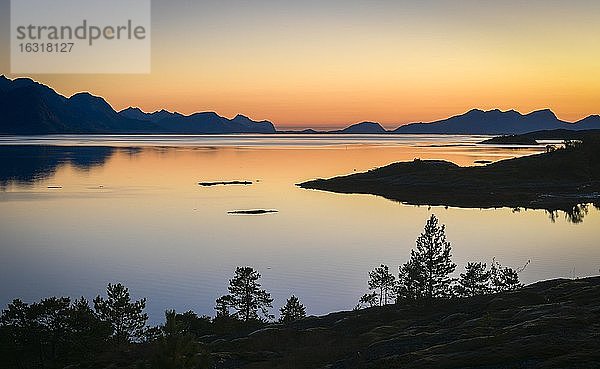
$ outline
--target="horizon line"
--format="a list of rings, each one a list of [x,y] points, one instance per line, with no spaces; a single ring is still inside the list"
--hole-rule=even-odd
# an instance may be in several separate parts
[[[488,109],[476,108],[472,108],[460,113],[455,113],[446,117],[430,121],[416,120],[410,121],[403,123],[382,123],[375,120],[360,120],[352,122],[347,122],[339,125],[330,123],[318,123],[307,126],[302,123],[287,122],[280,124],[268,119],[258,119],[256,120],[249,115],[239,112],[230,118],[217,112],[216,109],[212,110],[200,110],[189,113],[184,113],[164,107],[153,111],[146,111],[138,106],[130,105],[122,109],[116,109],[106,97],[95,94],[88,90],[76,92],[68,96],[56,90],[52,87],[29,76],[25,76],[15,77],[12,79],[5,74],[0,74],[0,79],[4,78],[10,81],[14,81],[20,79],[28,79],[36,83],[49,88],[56,93],[68,99],[76,95],[86,93],[92,96],[103,99],[117,114],[128,109],[138,109],[145,114],[151,114],[163,111],[173,114],[179,114],[183,116],[189,116],[202,113],[214,113],[220,116],[231,120],[238,116],[244,116],[256,122],[267,121],[273,124],[277,131],[282,130],[295,131],[293,130],[324,129],[333,130],[346,128],[358,124],[367,122],[379,124],[387,130],[393,130],[406,125],[415,124],[429,124],[454,117],[463,115],[473,111],[491,112],[498,111],[502,113],[515,112],[524,116],[537,112],[544,111],[550,111],[558,120],[568,124],[574,124],[590,117],[600,116],[600,113],[593,113],[574,121],[564,120],[558,117],[552,109],[547,107],[536,109],[526,113],[523,113],[516,108],[512,108],[504,110],[497,108]]]

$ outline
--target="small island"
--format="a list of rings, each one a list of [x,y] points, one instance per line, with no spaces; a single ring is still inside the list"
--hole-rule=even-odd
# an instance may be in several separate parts
[[[236,180],[234,181],[226,181],[206,182],[200,182],[197,184],[204,187],[208,187],[222,185],[251,185],[254,183],[250,181],[240,181]]]
[[[587,135],[583,141],[565,141],[565,147],[546,153],[499,161],[484,166],[462,167],[447,161],[437,160],[415,160],[411,162],[399,162],[366,172],[326,179],[317,179],[298,184],[302,188],[344,193],[372,194],[413,205],[434,205],[477,208],[495,208],[500,207],[542,209],[551,211],[562,210],[568,213],[581,204],[600,204],[600,140],[597,135]]]
[[[479,143],[482,144],[491,144],[512,145],[537,145],[539,144],[536,139],[526,135],[502,135],[504,136],[499,136],[488,139]]]
[[[252,209],[250,210],[241,210],[229,211],[228,214],[249,215],[257,215],[273,213],[277,213],[278,211],[279,210],[259,209]]]

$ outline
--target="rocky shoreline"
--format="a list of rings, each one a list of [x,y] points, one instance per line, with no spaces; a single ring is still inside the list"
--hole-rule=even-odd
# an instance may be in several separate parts
[[[572,211],[583,204],[600,204],[600,164],[597,159],[600,155],[600,146],[597,141],[589,140],[582,143],[576,143],[571,146],[551,152],[495,162],[484,166],[462,167],[447,161],[437,160],[415,160],[411,162],[399,162],[366,172],[325,179],[317,179],[297,184],[302,188],[344,193],[373,194],[411,205],[433,205],[475,208],[497,208],[501,207]]]
[[[600,359],[600,276],[581,279],[558,279],[535,283],[517,291],[450,300],[438,300],[428,303],[407,302],[355,311],[340,312],[318,317],[309,317],[288,325],[277,324],[245,335],[227,338],[217,337],[206,339],[217,368],[328,368],[333,369],[368,368],[470,368],[474,369],[507,368],[539,369],[546,368],[596,368]]]

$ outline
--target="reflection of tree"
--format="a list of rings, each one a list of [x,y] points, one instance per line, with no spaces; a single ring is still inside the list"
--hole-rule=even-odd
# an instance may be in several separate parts
[[[567,221],[571,223],[578,224],[583,222],[584,218],[589,212],[589,204],[578,204],[569,209],[561,210],[545,210],[553,224],[556,220],[560,213],[564,213]],[[600,210],[600,204],[594,203],[593,205],[596,209]]]
[[[554,223],[555,223],[558,216],[558,211],[556,210],[545,210],[545,211],[548,215],[551,222]]]
[[[566,211],[565,214],[568,221],[577,224],[583,222],[584,217],[588,214],[589,209],[588,204],[579,204],[574,206],[571,210],[572,211]]]
[[[123,148],[119,148],[118,151],[127,155],[130,157],[134,157],[141,153],[143,150],[143,148],[139,147],[121,147]]]
[[[0,188],[6,187],[9,183],[14,182],[21,184],[32,184],[38,181],[43,180],[53,175],[60,166],[67,165],[71,165],[80,170],[88,170],[94,167],[101,166],[114,154],[115,148],[105,147],[77,146],[73,147],[51,146],[17,145],[13,146],[0,146]]]

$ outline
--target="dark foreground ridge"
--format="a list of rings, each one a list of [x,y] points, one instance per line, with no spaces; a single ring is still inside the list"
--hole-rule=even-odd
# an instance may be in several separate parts
[[[320,317],[311,317],[286,325],[276,325],[236,338],[212,337],[208,342],[216,368],[329,368],[333,369],[368,368],[470,368],[474,369],[509,368],[596,368],[600,359],[600,276],[576,280],[558,279],[536,283],[517,291],[452,300],[440,300],[430,303],[402,303],[353,311],[335,313]]]
[[[366,172],[326,179],[318,179],[298,184],[302,188],[323,190],[341,193],[355,193],[379,195],[394,200],[415,205],[434,205],[481,208],[505,207],[571,211],[580,204],[600,203],[600,141],[597,136],[589,136],[582,142],[569,142],[565,148],[541,154],[500,161],[484,166],[462,167],[446,161],[436,160],[415,160],[411,162],[400,162]]]

